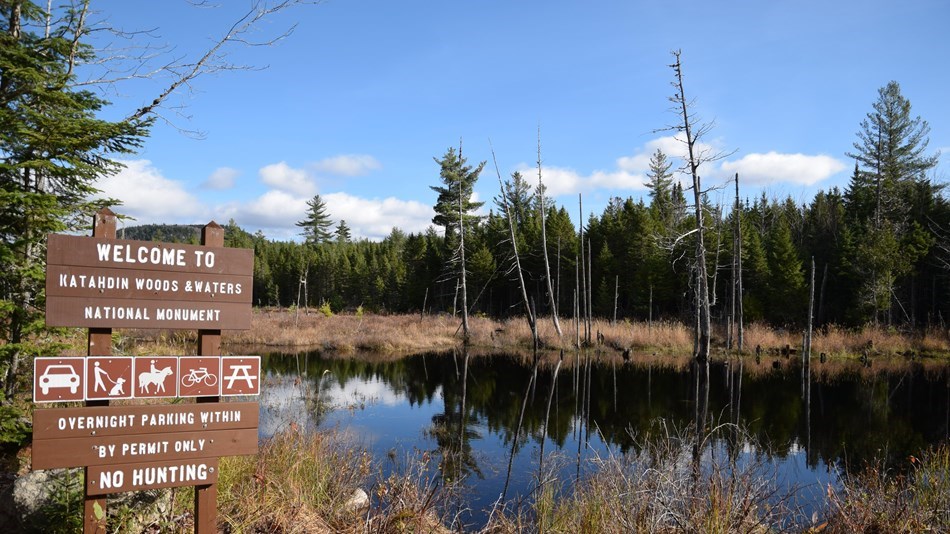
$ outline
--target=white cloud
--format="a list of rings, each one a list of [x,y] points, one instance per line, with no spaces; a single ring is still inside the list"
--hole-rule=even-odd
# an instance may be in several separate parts
[[[431,206],[412,200],[407,201],[391,197],[383,199],[369,199],[353,196],[343,192],[326,194],[321,197],[326,201],[328,213],[334,221],[345,220],[352,230],[354,238],[381,239],[388,235],[394,226],[407,233],[423,232],[430,225],[434,212]]]
[[[408,201],[390,197],[383,199],[367,199],[340,192],[320,195],[327,207],[327,212],[335,226],[341,219],[346,220],[354,239],[366,238],[376,241],[387,236],[395,226],[406,232],[423,232],[430,224],[434,213],[431,207],[416,201]],[[280,190],[272,190],[246,203],[235,203],[219,207],[216,213],[222,220],[234,219],[242,227],[252,232],[260,229],[272,239],[300,239],[300,229],[295,224],[306,217],[308,197],[299,197]]]
[[[548,195],[553,197],[589,191],[595,189],[602,189],[643,190],[645,179],[642,175],[628,172],[624,170],[604,171],[596,171],[586,176],[579,173],[575,169],[556,167],[548,167],[542,166],[542,178]],[[537,169],[522,165],[519,169],[527,182],[536,187],[538,182]]]
[[[722,163],[721,169],[731,174],[738,173],[742,181],[748,184],[759,185],[768,185],[782,182],[800,185],[813,185],[845,169],[846,165],[840,161],[827,155],[783,154],[772,151],[764,154],[757,153],[749,154],[736,161],[729,161]]]
[[[324,159],[312,164],[315,171],[340,176],[360,176],[382,168],[381,164],[373,156],[367,155],[341,155]]]
[[[225,190],[233,188],[236,180],[240,173],[238,170],[227,167],[220,167],[214,171],[202,185],[203,188],[218,190]]]
[[[244,204],[233,204],[219,208],[218,212],[223,220],[234,218],[239,225],[247,229],[261,229],[268,233],[274,231],[285,239],[299,232],[295,225],[297,221],[303,220],[306,214],[308,198],[295,196],[281,190],[272,190]]]
[[[646,143],[636,155],[618,158],[617,167],[622,170],[634,173],[645,174],[649,169],[649,163],[652,156],[658,149],[668,156],[673,164],[672,171],[677,171],[688,157],[688,148],[683,134],[679,133],[673,136],[666,136],[654,139]],[[712,157],[721,151],[715,144],[698,142],[694,144],[694,156],[701,159],[705,157]],[[701,165],[700,172],[704,170]]]
[[[317,189],[316,185],[312,177],[304,170],[292,168],[284,162],[280,162],[262,167],[259,171],[262,183],[284,192],[291,193],[307,197],[311,197],[316,193]]]
[[[207,210],[197,198],[187,191],[181,182],[166,178],[147,160],[123,160],[125,167],[116,175],[105,177],[96,184],[102,192],[96,198],[117,198],[123,203],[115,210],[124,215],[128,215],[136,219],[133,224],[199,222],[207,222],[208,216]]]
[[[597,171],[590,176],[589,181],[592,187],[607,189],[642,190],[646,189],[645,184],[647,180],[644,174],[632,174],[629,172],[621,170],[622,171],[608,172]]]

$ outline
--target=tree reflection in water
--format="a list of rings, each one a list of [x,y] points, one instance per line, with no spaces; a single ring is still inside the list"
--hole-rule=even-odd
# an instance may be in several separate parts
[[[946,365],[935,362],[886,362],[876,359],[872,370],[854,362],[812,362],[806,369],[799,361],[765,357],[761,360],[734,358],[693,367],[688,357],[635,355],[626,363],[619,354],[587,351],[563,356],[553,352],[536,359],[517,355],[484,355],[465,352],[402,357],[301,355],[265,355],[262,363],[268,374],[262,393],[262,429],[275,428],[264,421],[278,417],[287,390],[306,400],[299,409],[311,429],[323,425],[352,425],[372,434],[371,448],[381,457],[393,446],[414,447],[440,455],[442,478],[471,485],[483,503],[493,503],[501,494],[527,495],[540,483],[541,451],[578,457],[561,474],[562,479],[580,477],[592,456],[640,450],[634,436],[647,435],[659,419],[672,428],[701,428],[728,423],[736,430],[720,444],[735,462],[745,454],[764,455],[795,483],[809,484],[830,478],[828,471],[844,467],[845,458],[856,467],[883,455],[896,464],[910,454],[950,436],[950,374]],[[353,394],[368,394],[366,409],[326,413],[326,406],[345,406]],[[752,450],[740,428],[762,447]],[[405,421],[419,419],[411,414],[425,415],[412,430]],[[695,462],[703,460],[697,448]],[[396,444],[389,436],[398,433]]]

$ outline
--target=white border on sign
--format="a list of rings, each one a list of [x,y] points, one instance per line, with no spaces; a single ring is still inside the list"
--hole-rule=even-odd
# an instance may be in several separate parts
[[[221,396],[231,397],[236,396],[260,396],[261,382],[263,371],[261,367],[261,356],[221,356]],[[257,376],[251,378],[256,378],[257,382],[257,393],[224,393],[224,388],[223,381],[227,378],[223,376],[224,362],[225,359],[234,360],[256,360],[258,372]]]
[[[221,360],[222,356],[218,355],[209,355],[207,356],[180,356],[178,362],[178,375],[177,380],[179,381],[178,388],[179,398],[189,398],[213,396],[220,396],[221,388]],[[184,373],[182,369],[182,360],[213,359],[217,360],[217,380],[216,385],[210,386],[205,383],[204,387],[215,387],[218,391],[214,393],[188,394],[184,394],[182,391],[183,386],[182,383]]]
[[[83,377],[88,379],[89,365],[90,360],[100,359],[121,360],[128,360],[129,372],[131,378],[127,383],[122,383],[128,387],[124,389],[128,392],[121,395],[91,396],[86,396],[84,400],[124,400],[134,398],[134,378],[133,357],[129,356],[113,356],[91,355],[85,357],[86,361],[86,367],[85,371],[87,374]],[[85,383],[86,391],[88,392],[89,383]],[[112,387],[117,387],[116,382],[112,382]],[[106,391],[109,391],[108,385]],[[110,379],[109,375],[105,375]]]
[[[85,367],[86,357],[34,357],[33,374],[33,403],[40,403],[69,402],[82,402],[85,398],[85,389],[86,371]],[[78,360],[81,380],[79,386],[81,393],[81,398],[77,399],[48,399],[37,400],[37,393],[39,389],[39,379],[36,375],[38,361],[60,361],[62,362]]]

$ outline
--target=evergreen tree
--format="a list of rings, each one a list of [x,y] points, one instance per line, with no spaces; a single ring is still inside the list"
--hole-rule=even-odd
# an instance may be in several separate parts
[[[657,149],[655,153],[651,155],[647,175],[648,181],[645,185],[650,190],[651,210],[655,212],[657,219],[664,223],[664,227],[668,229],[672,226],[673,220],[673,176],[671,172],[672,163],[661,150]]]
[[[307,201],[307,218],[296,223],[297,226],[303,228],[301,235],[303,235],[307,244],[314,245],[324,243],[330,241],[331,235],[332,222],[329,215],[326,210],[326,205],[318,193],[311,199]]]
[[[792,235],[785,216],[780,216],[768,236],[769,297],[767,301],[770,319],[784,325],[801,321],[805,307],[804,278],[801,261],[792,240]]]
[[[897,82],[892,81],[880,89],[872,110],[861,123],[853,151],[847,154],[857,162],[846,196],[846,211],[855,241],[849,261],[864,285],[858,301],[868,305],[875,322],[883,312],[889,321],[892,301],[902,277],[912,273],[918,261],[928,254],[932,239],[922,228],[929,223],[921,218],[921,205],[929,205],[940,189],[930,184],[925,174],[936,166],[939,154],[927,154],[929,125],[918,116],[912,116],[910,103],[901,93]]]
[[[500,195],[494,198],[495,203],[503,214],[503,201],[507,199],[508,207],[517,229],[521,229],[528,218],[531,210],[532,195],[531,186],[524,178],[521,173],[516,171],[511,175],[511,179],[504,182],[503,187],[504,200]],[[549,202],[545,202],[547,206],[554,205]]]
[[[852,206],[866,213],[871,211],[876,226],[880,226],[883,221],[899,219],[905,217],[907,186],[925,178],[926,172],[936,166],[940,154],[927,154],[929,125],[918,116],[911,116],[911,104],[901,93],[899,83],[892,81],[878,91],[878,100],[872,105],[873,109],[861,123],[857,141],[853,145],[855,150],[846,154],[856,160],[856,174],[848,191],[854,195],[862,189],[872,192],[865,197],[873,198],[874,205],[869,206]]]
[[[466,164],[467,160],[450,147],[441,159],[433,158],[440,167],[440,178],[443,186],[430,186],[438,195],[434,209],[436,213],[432,221],[436,225],[443,227],[446,239],[453,242],[454,237],[458,235],[460,206],[467,227],[477,222],[478,217],[470,214],[481,207],[485,203],[472,201],[473,188],[486,162],[481,162],[476,168]]]
[[[346,223],[342,218],[334,231],[337,243],[349,243],[351,240],[351,232],[349,227]]]
[[[48,34],[36,32],[46,28],[45,12],[31,1],[4,2],[0,15],[0,202],[0,261],[4,267],[0,275],[0,351],[6,363],[5,391],[9,396],[14,392],[20,359],[37,348],[26,344],[31,333],[43,327],[41,294],[44,277],[44,240],[47,233],[87,228],[94,211],[108,202],[89,201],[96,192],[95,181],[101,177],[115,174],[122,166],[110,157],[129,153],[140,147],[151,123],[149,119],[110,121],[96,118],[106,103],[94,91],[75,89],[73,68],[76,62],[94,59],[92,49],[81,40],[83,33],[75,18],[54,24]]]

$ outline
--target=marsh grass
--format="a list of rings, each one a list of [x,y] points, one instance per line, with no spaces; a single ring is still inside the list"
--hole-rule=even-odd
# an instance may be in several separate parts
[[[919,458],[912,456],[907,459],[908,465],[902,470],[886,469],[881,462],[868,466],[854,475],[845,475],[841,490],[835,491],[829,488],[827,494],[829,513],[827,519],[828,532],[837,533],[866,532],[870,533],[901,532],[950,532],[950,444],[944,443],[925,453]]]
[[[755,459],[737,460],[737,456],[726,454],[721,444],[727,439],[746,442],[752,438],[741,432],[733,425],[722,425],[699,437],[693,431],[667,432],[641,439],[635,452],[594,459],[590,475],[573,485],[566,481],[554,482],[539,490],[534,501],[512,513],[495,515],[485,531],[497,533],[533,532],[571,533],[580,532],[719,533],[748,532],[770,532],[785,529],[793,512],[787,505],[792,491],[781,492],[776,485],[774,469]]]
[[[460,319],[447,314],[426,315],[410,314],[395,315],[353,314],[338,314],[328,317],[316,311],[304,313],[278,309],[254,309],[251,330],[225,333],[224,342],[228,344],[315,350],[328,353],[349,354],[364,352],[407,354],[429,351],[444,351],[461,346]],[[822,352],[832,356],[859,356],[865,353],[875,356],[902,355],[932,355],[950,352],[950,337],[944,330],[934,329],[920,333],[906,333],[884,327],[874,327],[852,330],[832,325],[816,330],[813,335],[813,352],[816,356]],[[663,354],[690,354],[694,337],[688,325],[673,321],[616,321],[594,319],[593,324],[593,349],[620,352],[628,349],[639,352]],[[524,319],[517,316],[504,321],[473,315],[470,319],[470,345],[477,349],[517,352],[533,349],[531,333]],[[744,352],[751,355],[759,345],[764,353],[777,352],[786,346],[799,351],[802,341],[802,330],[774,328],[760,323],[751,323],[744,328]],[[550,319],[539,317],[538,330],[542,350],[576,350],[574,325],[570,319],[562,320],[563,336],[557,337]],[[190,344],[193,340],[173,338],[167,335],[136,332],[129,336],[149,338],[173,348]],[[717,332],[713,342],[721,353],[725,353],[725,332]]]
[[[288,429],[262,442],[257,456],[222,458],[219,479],[219,527],[230,532],[274,532],[289,533],[357,531],[360,511],[347,505],[355,490],[362,486],[370,473],[372,461],[368,454],[358,447],[344,442],[339,435],[331,433],[301,433],[293,425]]]

